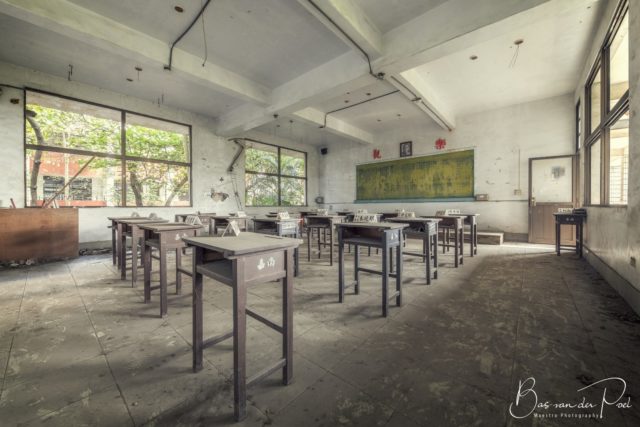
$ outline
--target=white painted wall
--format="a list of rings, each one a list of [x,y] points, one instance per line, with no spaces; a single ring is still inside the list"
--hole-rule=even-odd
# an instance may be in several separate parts
[[[637,312],[640,314],[640,114],[640,3],[632,0],[630,4],[630,19],[629,23],[630,35],[630,123],[629,190],[627,207],[588,207],[585,243],[592,255],[600,259],[587,258],[616,288]],[[574,102],[581,98],[581,105],[584,106],[584,85],[600,48],[618,2],[612,1],[607,4],[599,29],[596,34],[578,86],[575,93]],[[584,176],[584,147],[581,151],[581,178]],[[580,182],[582,202],[584,199],[584,178]],[[630,257],[635,257],[638,262],[636,267],[631,266]],[[606,271],[607,267],[619,274],[617,279],[610,271]],[[631,287],[621,283],[620,278],[631,284]]]
[[[217,204],[205,195],[223,176],[228,183],[231,177],[225,172],[237,150],[235,144],[215,134],[216,124],[212,119],[185,111],[157,105],[149,102],[84,84],[69,81],[50,75],[5,63],[0,62],[0,83],[43,90],[84,100],[185,123],[192,125],[192,188],[193,208],[167,208],[163,207],[143,208],[80,208],[79,213],[80,243],[110,240],[110,232],[107,228],[107,217],[128,215],[135,210],[142,215],[154,212],[160,216],[172,220],[175,213],[200,211],[223,213],[238,211],[233,197]],[[24,152],[23,95],[21,90],[2,87],[3,93],[0,97],[0,168],[2,175],[0,182],[0,199],[5,207],[9,205],[9,199],[13,198],[18,207],[24,207]],[[276,141],[266,141],[308,152],[309,201],[313,200],[317,191],[317,156],[315,148],[280,138]],[[241,156],[236,169],[240,193],[244,207],[244,162]],[[19,105],[10,104],[10,98],[20,98]],[[231,194],[232,189],[230,185],[223,190]],[[254,213],[253,209],[247,209],[248,213]]]
[[[419,214],[433,214],[436,210],[448,208],[459,208],[466,212],[480,213],[479,226],[481,230],[497,230],[509,233],[528,233],[528,158],[569,154],[573,152],[573,98],[571,94],[456,118],[456,129],[447,133],[426,117],[423,124],[394,130],[377,136],[377,142],[372,146],[329,146],[329,155],[321,156],[320,173],[320,191],[325,197],[325,205],[337,208],[366,208],[371,212],[392,211],[399,208],[415,211]],[[399,142],[412,140],[414,156],[441,153],[433,147],[438,137],[447,139],[446,151],[473,148],[475,152],[475,194],[488,193],[490,202],[451,202],[354,204],[355,194],[355,165],[372,161],[372,151],[375,147],[381,150],[383,161],[399,157]],[[522,195],[513,195],[518,186],[522,191]]]

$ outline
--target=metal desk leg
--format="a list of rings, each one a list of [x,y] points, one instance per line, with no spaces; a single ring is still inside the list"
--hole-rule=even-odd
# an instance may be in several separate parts
[[[330,266],[334,265],[333,264],[333,228],[332,226],[329,230],[329,241],[330,245],[329,246],[330,262]]]
[[[118,251],[116,235],[117,228],[113,222],[112,223],[111,229],[112,239],[112,259],[113,265],[117,265],[117,249]]]
[[[161,241],[160,246],[159,254],[160,260],[159,259],[160,278],[160,317],[166,317],[168,310],[167,287],[167,251]],[[163,238],[161,236],[160,240]]]
[[[355,290],[355,294],[358,295],[359,293],[359,284],[360,286],[359,279],[360,275],[359,274],[360,262],[359,249],[359,245],[355,245],[354,262],[354,276],[355,284],[354,286]]]
[[[556,222],[555,229],[555,240],[556,250],[557,256],[560,256],[560,224],[557,220]]]
[[[399,244],[396,250],[396,289],[397,293],[396,300],[396,305],[401,307],[402,303],[402,281],[403,259],[403,253],[402,248],[403,240],[402,231],[398,229],[398,236]]]
[[[383,317],[387,317],[388,313],[388,293],[389,271],[389,250],[385,241],[382,250],[382,309],[382,313]],[[385,238],[386,241],[386,235]]]
[[[307,234],[308,258],[308,262],[310,262],[311,258],[311,243],[313,232],[312,233],[312,228],[308,227],[307,228]]]
[[[203,275],[197,272],[197,266],[202,264],[204,249],[200,247],[193,247],[193,281],[192,304],[192,323],[193,333],[192,337],[193,349],[193,372],[197,372],[203,369],[203,312],[202,308],[203,286]]]
[[[459,233],[457,237],[458,237],[459,241],[458,243],[460,252],[459,254],[460,258],[460,264],[464,264],[464,227],[459,228]]]
[[[245,262],[244,258],[240,258],[233,261],[233,335],[234,357],[234,373],[233,377],[234,389],[234,412],[235,418],[238,422],[246,417],[246,295],[245,272]]]
[[[457,227],[456,226],[454,233],[455,242],[454,247],[454,257],[455,255],[454,265],[457,269],[459,265],[459,235],[458,237],[459,231]]]
[[[433,239],[433,255],[434,279],[438,279],[438,231],[436,228],[436,232],[432,239]]]
[[[344,261],[345,263],[344,254],[344,245],[340,237],[339,250],[338,258],[339,266],[339,301],[341,304],[344,300],[345,291],[344,280]],[[342,234],[342,230],[340,230],[339,233]]]
[[[120,255],[120,259],[119,263],[121,274],[121,280],[126,280],[126,267],[127,263],[126,256],[126,237],[124,231],[125,226],[121,223],[118,223],[118,232]]]
[[[143,240],[143,261],[144,283],[144,302],[149,304],[151,293],[151,282],[152,260],[152,248],[146,244],[144,237]]]
[[[286,250],[286,276],[283,280],[283,305],[282,309],[283,323],[282,344],[283,358],[287,361],[282,371],[283,377],[283,384],[286,385],[290,384],[293,376],[293,276],[293,258],[292,249]]]
[[[317,239],[318,253],[318,259],[322,258],[321,257],[321,233],[322,235],[321,230],[320,228],[317,229],[318,233]],[[325,231],[322,228],[323,232]]]
[[[176,293],[177,295],[181,294],[182,286],[182,275],[179,269],[181,267],[182,257],[182,252],[183,248],[176,248],[176,271],[175,269],[176,275]]]
[[[425,255],[426,263],[425,261],[426,267],[426,275],[427,285],[431,284],[431,235],[427,234],[427,235],[423,240],[423,250]]]

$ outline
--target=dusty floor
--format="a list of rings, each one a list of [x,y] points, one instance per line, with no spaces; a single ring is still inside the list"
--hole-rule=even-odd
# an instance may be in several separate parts
[[[363,426],[564,425],[640,426],[640,320],[618,295],[587,264],[570,253],[557,258],[548,248],[522,245],[481,246],[477,257],[465,259],[464,267],[453,269],[451,255],[441,256],[440,278],[426,287],[421,263],[414,257],[405,262],[404,306],[391,309],[389,319],[380,317],[380,278],[364,274],[361,296],[348,295],[344,304],[337,303],[337,264],[330,268],[326,259],[308,263],[303,249],[301,275],[295,282],[295,382],[282,387],[277,373],[249,391],[249,415],[242,425],[307,426],[359,425]],[[0,272],[0,425],[92,425],[121,426],[132,425],[203,426],[232,424],[232,391],[230,383],[232,356],[230,341],[205,350],[206,368],[198,374],[191,373],[191,286],[185,285],[183,295],[170,295],[168,319],[160,319],[157,293],[150,305],[143,304],[141,288],[120,280],[108,255]],[[231,328],[229,288],[207,280],[205,284],[205,337]],[[279,356],[278,334],[249,318],[248,361],[249,375]],[[603,395],[612,402],[621,395],[622,380],[611,379],[578,392],[580,388],[610,377],[622,377],[628,386],[619,403],[631,401],[631,409],[605,405],[602,419],[568,418],[573,414],[599,414],[601,409],[553,409],[557,403],[602,402]],[[248,305],[271,318],[279,319],[279,287],[274,283],[251,289]],[[558,414],[557,418],[526,417],[517,421],[508,410],[521,417],[532,410],[535,397],[540,405],[536,414]],[[516,406],[518,384],[530,377],[536,380],[534,392],[525,393],[531,384],[527,382]],[[362,257],[371,266],[379,262],[378,256]]]

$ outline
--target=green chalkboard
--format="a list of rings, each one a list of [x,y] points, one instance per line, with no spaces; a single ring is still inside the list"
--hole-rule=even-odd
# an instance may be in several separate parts
[[[391,200],[424,199],[467,198],[474,196],[474,150],[465,150],[434,155],[409,158],[356,165],[356,193],[357,201],[376,201]]]

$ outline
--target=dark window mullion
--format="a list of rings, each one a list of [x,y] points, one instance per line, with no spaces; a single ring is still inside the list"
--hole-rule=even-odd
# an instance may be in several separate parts
[[[120,203],[121,207],[127,207],[126,195],[127,197],[126,172],[126,114],[123,110],[121,113],[121,171],[121,199]]]

